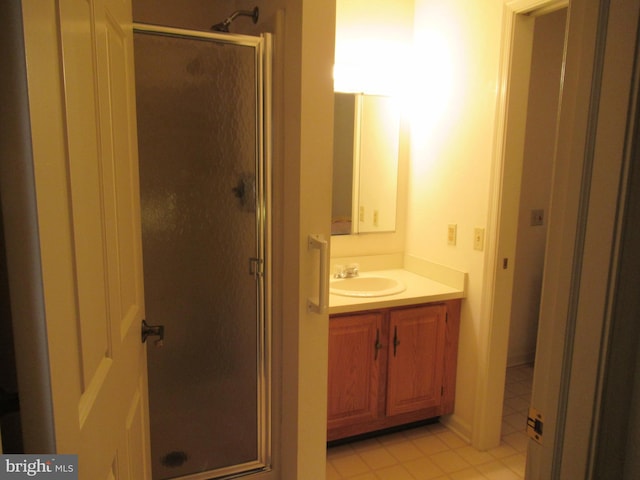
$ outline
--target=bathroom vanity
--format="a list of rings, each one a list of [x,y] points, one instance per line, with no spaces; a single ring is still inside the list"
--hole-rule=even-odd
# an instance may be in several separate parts
[[[407,288],[399,294],[365,298],[331,295],[330,308],[328,386],[328,440],[330,441],[432,418],[453,412],[461,297],[463,292],[402,271],[397,271],[394,276],[401,277]]]

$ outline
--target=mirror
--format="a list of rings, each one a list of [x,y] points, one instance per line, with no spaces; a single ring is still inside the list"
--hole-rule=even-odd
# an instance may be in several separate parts
[[[337,235],[378,232],[395,231],[397,196],[399,132],[400,124],[399,111],[393,98],[385,96],[335,92],[334,98],[334,148],[333,173],[332,234]]]

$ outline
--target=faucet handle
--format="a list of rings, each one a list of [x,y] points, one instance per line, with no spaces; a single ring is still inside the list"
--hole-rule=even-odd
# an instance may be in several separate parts
[[[353,277],[354,276],[358,276],[359,272],[360,265],[357,263],[350,263],[346,268],[346,275],[349,276]]]

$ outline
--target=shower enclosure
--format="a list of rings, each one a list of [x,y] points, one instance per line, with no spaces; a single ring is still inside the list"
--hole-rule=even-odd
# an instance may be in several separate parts
[[[152,464],[154,480],[170,478],[209,479],[268,469],[270,462],[269,393],[270,326],[269,305],[269,196],[268,93],[269,35],[260,37],[189,31],[137,24],[134,33],[146,317],[149,324],[164,326],[164,340],[151,337],[147,343]]]

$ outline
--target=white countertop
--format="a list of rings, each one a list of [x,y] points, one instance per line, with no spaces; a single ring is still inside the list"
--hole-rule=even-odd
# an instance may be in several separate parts
[[[385,270],[363,272],[361,276],[384,276],[399,280],[405,284],[406,289],[402,292],[396,294],[376,297],[354,297],[330,294],[329,303],[329,314],[347,313],[371,309],[385,308],[442,301],[463,298],[465,293],[463,289],[452,287],[423,276],[401,269]]]

